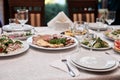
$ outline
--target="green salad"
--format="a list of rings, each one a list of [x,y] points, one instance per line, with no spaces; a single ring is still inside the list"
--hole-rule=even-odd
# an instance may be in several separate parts
[[[109,44],[103,40],[99,37],[96,39],[94,39],[95,41],[94,45],[93,43],[93,48],[104,48],[109,47]],[[90,47],[91,45],[89,41],[89,40],[84,39],[82,42],[82,44],[87,46]]]
[[[66,38],[57,38],[55,39],[51,39],[49,42],[49,43],[54,44],[64,44],[64,46],[66,42]]]

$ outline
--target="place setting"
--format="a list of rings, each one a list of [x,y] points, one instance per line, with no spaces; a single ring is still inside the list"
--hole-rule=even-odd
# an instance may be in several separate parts
[[[26,9],[19,9],[18,8],[17,13],[15,18],[9,18],[9,24],[5,25],[2,27],[2,31],[1,35],[4,36],[6,36],[12,39],[21,40],[28,40],[26,39],[35,34],[36,34],[34,27],[28,24],[26,24],[28,21],[28,10]]]
[[[100,73],[112,71],[116,70],[118,68],[119,64],[118,60],[117,60],[111,56],[105,53],[104,50],[107,50],[112,49],[113,46],[109,43],[109,42],[93,33],[89,32],[87,24],[81,22],[78,22],[74,23],[74,28],[73,30],[74,34],[74,38],[77,40],[78,44],[76,45],[77,47],[75,51],[74,51],[69,55],[68,56],[64,56],[64,59],[63,57],[58,60],[51,62],[50,65],[51,66],[55,68],[59,69],[66,72],[71,76],[74,77],[80,75],[81,71],[81,70],[91,72],[95,72]],[[84,34],[81,34],[84,30],[88,31]],[[83,49],[86,48],[90,50]],[[99,51],[101,52],[98,52]]]
[[[30,25],[26,24],[24,24],[28,22],[28,10],[26,9],[19,9],[18,8],[17,13],[15,18],[10,18],[9,20],[9,24],[7,25],[5,25],[2,27],[3,31],[9,32],[20,31],[29,31],[33,29],[34,28]]]
[[[119,62],[114,58],[112,56],[108,55],[103,52],[98,53],[94,52],[95,53],[90,54],[92,53],[82,53],[84,54],[77,53],[71,56],[70,58],[70,62],[75,66],[79,68],[87,71],[98,72],[104,72],[111,71],[117,69],[118,65],[119,67]]]

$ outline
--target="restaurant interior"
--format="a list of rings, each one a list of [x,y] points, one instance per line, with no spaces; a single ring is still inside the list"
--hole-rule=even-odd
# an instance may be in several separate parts
[[[73,21],[76,21],[72,19],[72,14],[77,13],[82,13],[83,15],[89,13],[94,13],[93,17],[91,17],[95,19],[89,19],[93,21],[92,22],[95,22],[95,20],[98,16],[99,18],[99,14],[104,13],[105,10],[109,9],[109,6],[111,2],[111,0],[84,0],[86,1],[84,2],[81,1],[85,1],[83,0],[80,1],[82,2],[77,2],[75,3],[76,2],[71,2],[72,0],[68,1],[66,0],[60,1],[62,0],[38,0],[34,1],[30,0],[31,1],[26,1],[22,0],[24,1],[18,0],[19,1],[13,0],[1,0],[0,3],[1,10],[0,15],[1,23],[4,25],[9,23],[8,19],[11,18],[15,18],[15,15],[14,14],[16,13],[17,9],[24,8],[30,9],[29,10],[29,14],[31,14],[33,17],[32,13],[35,14],[33,13],[37,14],[37,12],[39,17],[38,21],[40,18],[40,22],[39,20],[38,24],[35,24],[34,19],[32,24],[35,26],[46,25],[47,25],[47,21],[48,22],[54,17],[61,11],[64,11],[69,18]],[[78,5],[78,8],[82,6],[81,11],[75,10],[77,11],[72,11],[73,8],[77,6]],[[91,22],[91,21],[88,20],[87,22]],[[36,10],[31,10],[34,8]],[[93,8],[95,10],[90,10]],[[30,20],[27,22],[30,23]],[[88,11],[87,13],[87,9],[89,9]],[[31,17],[29,19],[33,18],[29,15]],[[78,1],[80,0],[75,0]],[[91,4],[86,4],[89,3]],[[78,17],[74,18],[75,19]],[[76,3],[80,3],[78,4]],[[74,16],[76,16],[75,14]],[[42,19],[41,17],[42,15]]]
[[[120,0],[0,0],[0,80],[120,80]]]

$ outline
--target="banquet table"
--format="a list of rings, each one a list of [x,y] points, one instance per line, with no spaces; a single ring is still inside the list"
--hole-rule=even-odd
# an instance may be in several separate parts
[[[62,55],[64,57],[75,53],[76,47],[70,48],[71,49],[59,50],[50,50],[38,49],[30,46],[30,48],[25,52],[21,54],[13,56],[4,57],[0,57],[0,80],[120,80],[120,69],[119,67],[116,69],[112,71],[108,72],[102,72],[100,73],[87,71],[80,69],[79,70],[80,74],[78,76],[74,77],[72,77],[67,73],[63,71],[50,66],[50,62],[51,64],[52,62],[60,59],[60,55]],[[47,27],[37,27],[34,29],[38,32],[36,33],[44,34],[59,33],[62,31],[57,31],[51,28]],[[112,56],[119,60],[120,60],[120,54],[119,54],[115,52],[111,49],[102,51],[100,52],[103,52],[108,51],[111,55]],[[91,31],[93,32],[99,36],[107,40],[105,37],[104,38],[103,32]],[[89,51],[88,49],[82,48],[82,51]],[[111,44],[113,42],[108,40]],[[96,53],[101,51],[95,51],[93,51],[96,52]]]

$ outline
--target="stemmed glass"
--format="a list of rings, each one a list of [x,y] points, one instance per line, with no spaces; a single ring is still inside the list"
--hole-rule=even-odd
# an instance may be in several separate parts
[[[107,19],[105,19],[108,24],[108,25],[112,25],[110,24],[113,23],[115,19],[116,12],[114,11],[108,11],[105,18]]]
[[[115,11],[108,11],[105,16],[105,20],[108,24],[109,26],[114,22],[116,13]],[[112,29],[112,27],[109,28]]]
[[[97,31],[100,32],[100,27],[101,27],[103,23],[103,19],[99,18],[96,18],[96,22],[98,25]]]
[[[97,39],[97,35],[93,33],[88,33],[90,34],[85,35],[84,39],[88,41],[89,43],[88,47],[89,46],[90,47],[90,51],[94,50],[93,49],[93,46]]]
[[[88,29],[85,23],[86,22],[80,21],[75,21],[74,24],[73,32],[76,39],[77,39],[78,43],[77,48],[80,53],[81,46],[81,43],[84,36],[88,31]]]
[[[28,20],[28,10],[26,9],[20,9],[18,10],[17,11],[17,18],[20,23],[22,26],[23,28],[25,24]]]

